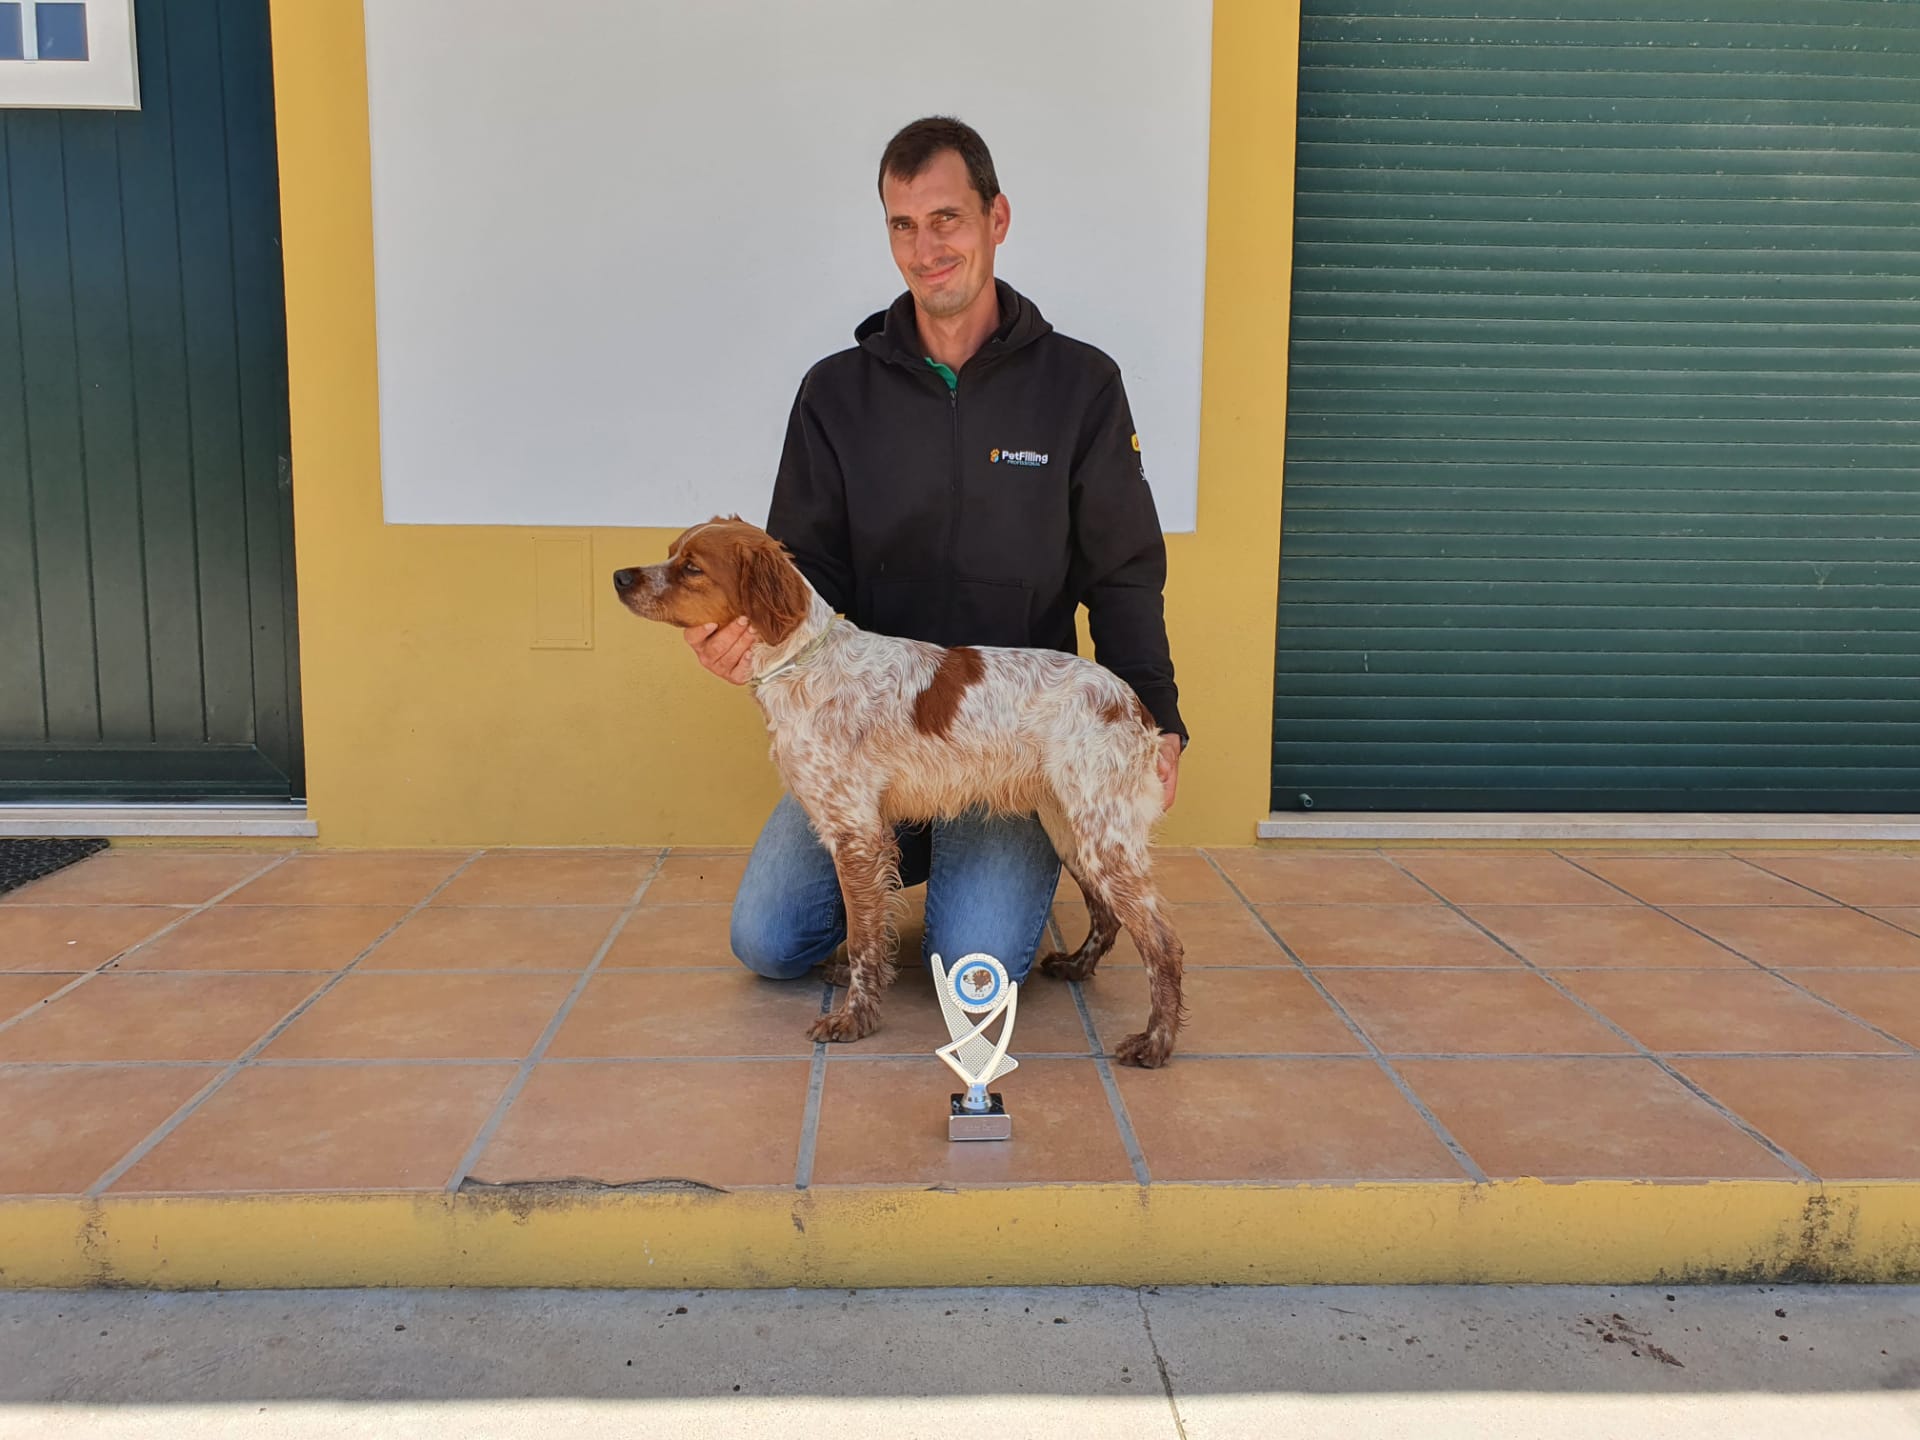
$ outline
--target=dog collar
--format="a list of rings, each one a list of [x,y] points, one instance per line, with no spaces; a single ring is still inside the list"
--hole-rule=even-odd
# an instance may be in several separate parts
[[[837,622],[828,627],[796,653],[764,673],[750,677],[746,683],[750,688],[757,689],[772,678],[800,664],[818,652],[837,627]]]

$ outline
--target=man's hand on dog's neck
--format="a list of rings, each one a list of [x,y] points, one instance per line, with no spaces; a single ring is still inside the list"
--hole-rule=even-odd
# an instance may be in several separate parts
[[[704,668],[736,685],[743,685],[753,676],[752,649],[760,641],[744,615],[724,626],[708,624],[685,629],[683,635]]]

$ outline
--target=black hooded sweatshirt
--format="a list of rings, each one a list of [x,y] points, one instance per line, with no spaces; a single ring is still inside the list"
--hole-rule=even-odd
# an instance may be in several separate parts
[[[767,525],[825,601],[866,630],[945,645],[1037,647],[1076,653],[1075,607],[1086,604],[1097,660],[1132,686],[1163,731],[1184,736],[1164,619],[1165,548],[1119,369],[1103,352],[1055,332],[1030,301],[996,281],[1002,324],[950,384],[923,354],[910,293],[856,328],[856,346],[823,359],[806,374],[793,407]]]

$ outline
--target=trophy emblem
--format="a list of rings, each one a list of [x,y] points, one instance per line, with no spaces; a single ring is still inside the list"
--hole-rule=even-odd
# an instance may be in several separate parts
[[[986,1086],[1017,1067],[1019,1061],[1006,1054],[1017,1010],[1017,985],[1010,980],[1002,963],[986,953],[973,953],[944,968],[938,955],[933,956],[937,995],[951,1040],[934,1051],[968,1088],[950,1097],[949,1141],[1010,1140],[1013,1124],[998,1093],[990,1093]],[[997,1041],[988,1039],[985,1033],[997,1018],[1002,1021]]]

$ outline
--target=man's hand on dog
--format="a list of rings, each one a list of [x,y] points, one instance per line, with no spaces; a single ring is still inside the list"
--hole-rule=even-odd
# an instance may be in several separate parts
[[[1178,734],[1163,733],[1160,737],[1157,761],[1157,769],[1164,793],[1163,813],[1173,809],[1177,789],[1179,764],[1182,751],[1182,740]]]
[[[736,685],[746,683],[752,676],[751,648],[759,640],[744,615],[724,626],[709,624],[684,629],[683,634],[701,664],[711,672]]]

